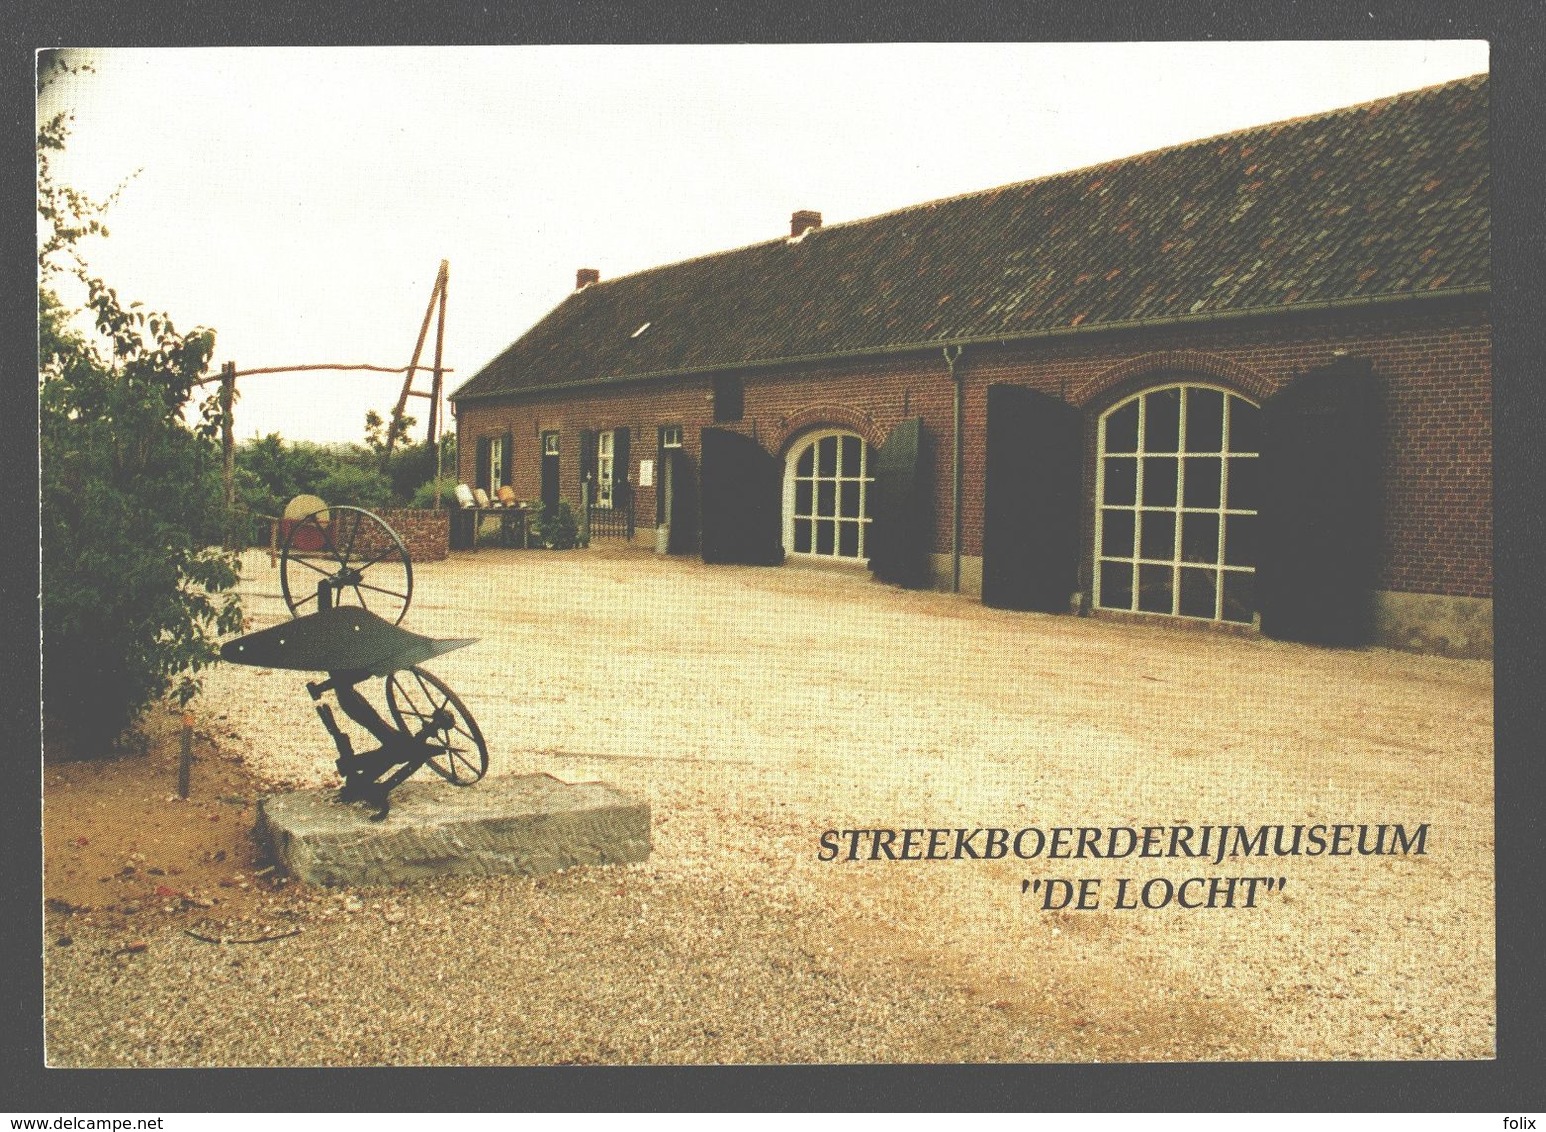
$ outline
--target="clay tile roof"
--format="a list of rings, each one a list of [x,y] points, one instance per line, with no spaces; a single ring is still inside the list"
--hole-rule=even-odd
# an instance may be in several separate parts
[[[452,396],[457,399],[838,354],[874,352],[966,340],[986,340],[1223,313],[1487,287],[1489,282],[1488,85],[1484,75],[1357,106],[1250,129],[1065,173],[814,230],[798,243],[780,239],[620,277],[573,293]]]

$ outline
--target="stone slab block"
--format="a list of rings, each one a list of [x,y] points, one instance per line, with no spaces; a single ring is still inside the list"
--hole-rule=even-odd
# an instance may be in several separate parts
[[[1374,595],[1375,643],[1397,649],[1463,659],[1493,659],[1493,602],[1489,599],[1376,591]]]
[[[338,803],[336,789],[314,789],[264,797],[259,804],[258,831],[283,866],[306,883],[357,886],[384,885],[447,875],[545,874],[574,866],[640,862],[650,855],[648,803],[602,782],[566,783],[545,773],[485,779],[469,788],[431,781],[405,783],[392,792],[390,814],[381,822],[372,821],[373,806]]]

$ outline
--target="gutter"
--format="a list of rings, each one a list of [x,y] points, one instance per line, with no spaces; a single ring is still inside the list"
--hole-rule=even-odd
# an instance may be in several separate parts
[[[962,446],[964,397],[963,376],[956,368],[965,347],[958,344],[942,347],[942,353],[948,369],[953,388],[952,505],[951,559],[952,563],[952,593],[959,594],[961,569],[963,474]]]
[[[914,343],[905,343],[775,358],[722,363],[601,378],[477,394],[452,393],[448,400],[465,402],[587,389],[707,374],[763,369],[928,352],[947,346],[1010,345],[1023,342],[1180,325],[1221,322],[1268,316],[1282,316],[1311,312],[1339,312],[1411,302],[1490,296],[1490,283],[1461,287],[1276,305],[1138,319],[1044,328],[1008,335],[982,335]]]

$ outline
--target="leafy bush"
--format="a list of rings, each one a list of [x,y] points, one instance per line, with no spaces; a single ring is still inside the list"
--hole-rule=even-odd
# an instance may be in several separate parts
[[[390,482],[386,476],[375,470],[341,463],[315,484],[314,493],[330,505],[349,505],[377,510],[394,506],[395,502]]]
[[[332,469],[334,463],[319,446],[288,445],[278,433],[272,433],[237,447],[236,460],[239,476],[238,491],[244,495],[243,502],[263,514],[280,516],[286,503],[298,494],[314,493],[315,485]]]
[[[387,472],[395,497],[412,507],[434,507],[434,488],[437,458],[435,445],[426,441],[415,445],[406,445],[394,450],[388,464]],[[454,490],[457,464],[455,434],[449,431],[441,436],[439,459],[442,481],[447,485],[442,495],[442,500],[449,500]]]
[[[234,487],[237,506],[248,519],[237,533],[249,545],[265,545],[268,539],[269,525],[266,518],[281,516],[289,500],[300,494],[315,494],[315,487],[333,467],[333,462],[319,445],[288,445],[278,433],[272,433],[261,438],[238,444],[235,455]]]
[[[68,736],[80,754],[101,754],[150,704],[173,688],[184,706],[198,691],[197,671],[217,657],[216,635],[234,632],[242,626],[235,557],[214,548],[223,532],[218,398],[205,399],[199,425],[190,428],[182,416],[214,350],[214,333],[203,328],[179,334],[168,317],[121,304],[117,294],[89,271],[77,247],[84,238],[108,234],[100,219],[105,207],[52,180],[49,158],[66,145],[68,113],[59,113],[38,131],[39,297],[39,399],[42,675],[43,710],[49,726]],[[57,296],[60,283],[84,286],[96,336],[71,329],[72,313]],[[41,54],[39,94],[65,66],[56,54]]]
[[[207,414],[198,432],[182,423],[181,409],[213,349],[213,335],[202,330],[179,336],[169,321],[122,310],[111,291],[97,284],[92,292],[98,325],[115,340],[116,372],[84,338],[65,329],[65,313],[50,291],[40,297],[40,474],[42,561],[43,703],[49,722],[70,737],[82,753],[98,753],[133,723],[143,709],[175,687],[183,705],[198,692],[197,672],[217,656],[215,635],[237,631],[242,625],[240,604],[229,591],[237,581],[235,557],[216,550],[223,518],[219,452],[213,437],[218,424]]]
[[[551,549],[569,549],[575,547],[578,537],[578,525],[571,506],[566,502],[561,502],[551,510],[534,510],[530,523],[530,545]]]
[[[404,445],[396,449],[389,458],[386,473],[393,495],[400,500],[410,500],[418,489],[427,482],[432,482],[435,474],[435,450],[433,445],[426,443],[415,445]]]
[[[304,441],[288,442],[275,433],[237,447],[235,488],[240,507],[257,516],[278,516],[295,495],[314,494],[330,504],[350,504],[375,509],[398,506],[433,508],[435,451],[431,444],[407,445],[394,451],[384,476],[380,471],[381,448],[367,430],[367,445],[322,445]],[[455,469],[455,434],[447,433],[442,439],[442,468]],[[267,525],[259,519],[250,524],[249,539],[261,542],[267,539]],[[443,499],[449,501],[455,488],[454,471],[443,476]]]
[[[409,501],[409,506],[416,509],[432,509],[436,507],[436,498],[437,481],[431,479],[418,487],[413,493]],[[439,498],[441,507],[455,507],[454,491],[456,485],[453,477],[443,477],[439,482]]]

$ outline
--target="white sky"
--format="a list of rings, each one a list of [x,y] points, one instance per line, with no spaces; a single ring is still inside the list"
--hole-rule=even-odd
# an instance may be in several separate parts
[[[86,248],[91,265],[123,297],[169,313],[179,327],[212,326],[218,335],[215,363],[232,360],[241,368],[325,362],[407,365],[441,258],[451,262],[445,360],[448,391],[471,376],[568,294],[578,267],[597,267],[605,278],[786,235],[793,210],[816,209],[832,224],[1257,124],[1329,109],[1487,70],[1485,42],[1315,43],[594,47],[118,49],[91,53],[95,72],[57,84],[39,113],[72,106],[76,118],[68,152],[55,163],[59,180],[101,197],[129,179],[108,220],[111,237]],[[360,440],[367,408],[388,414],[402,385],[400,376],[318,373],[244,378],[235,417],[239,440],[275,431],[290,439]],[[410,404],[421,440],[428,402]]]

